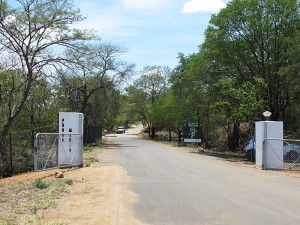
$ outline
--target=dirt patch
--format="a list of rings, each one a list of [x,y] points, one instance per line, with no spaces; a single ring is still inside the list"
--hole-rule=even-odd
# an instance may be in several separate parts
[[[130,204],[137,200],[137,196],[126,189],[126,184],[129,180],[125,170],[118,166],[99,166],[97,163],[96,166],[83,168],[79,170],[67,172],[65,176],[74,180],[74,184],[68,188],[67,193],[59,199],[56,206],[50,209],[45,212],[41,221],[49,223],[78,224],[92,224],[90,225],[99,224],[107,225],[120,224],[141,224],[134,217],[130,209]]]

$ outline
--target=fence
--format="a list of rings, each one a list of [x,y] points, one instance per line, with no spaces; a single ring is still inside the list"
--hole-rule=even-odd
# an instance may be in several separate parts
[[[12,132],[5,136],[0,136],[0,177],[8,177],[17,174],[25,172],[32,171],[33,169],[33,135],[32,131],[21,131],[17,133]]]
[[[34,157],[34,171],[50,169],[48,168],[65,167],[82,166],[83,162],[83,138],[82,134],[78,134],[70,133],[66,134],[64,133],[38,133],[35,138]]]
[[[283,167],[283,169],[290,170],[300,170],[300,140],[284,139],[278,140],[280,139],[265,139],[265,145],[267,145],[271,151],[272,151],[276,154],[271,154],[273,155],[273,159],[265,159],[268,160],[276,160],[281,163],[282,163]],[[273,142],[276,142],[276,145],[273,144]],[[280,149],[273,149],[276,148],[273,146],[277,146],[275,147]],[[267,157],[269,156],[264,156]]]

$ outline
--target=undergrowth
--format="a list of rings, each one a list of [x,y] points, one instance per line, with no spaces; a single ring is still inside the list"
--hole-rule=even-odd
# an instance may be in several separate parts
[[[65,185],[73,185],[73,179],[50,179],[46,181],[42,179],[38,179],[34,181],[25,181],[17,183],[0,185],[0,225],[31,224],[37,224],[37,222],[43,215],[43,210],[48,208],[54,204],[56,199],[60,196],[64,194],[65,189]]]

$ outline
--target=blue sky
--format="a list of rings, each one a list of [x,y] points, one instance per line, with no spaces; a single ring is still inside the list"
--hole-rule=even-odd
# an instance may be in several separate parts
[[[168,66],[172,69],[177,65],[178,61],[177,57],[179,52],[189,55],[198,51],[198,46],[204,41],[204,33],[212,13],[217,13],[221,8],[225,7],[228,0],[83,0],[74,0],[74,3],[87,18],[83,23],[77,24],[81,28],[94,29],[103,41],[123,45],[129,50],[123,57],[126,61],[136,64],[137,72],[147,65],[155,65]]]

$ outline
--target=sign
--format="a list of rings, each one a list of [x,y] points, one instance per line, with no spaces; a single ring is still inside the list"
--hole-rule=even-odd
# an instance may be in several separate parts
[[[184,126],[183,130],[184,134],[184,142],[202,142],[203,137],[203,133],[202,124],[198,123],[185,123]]]

